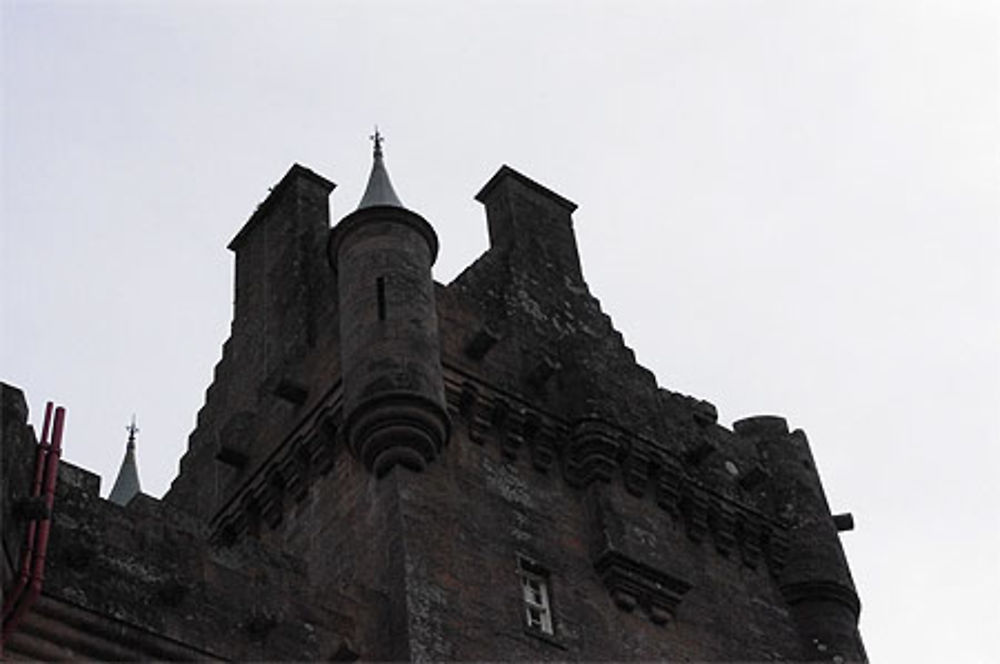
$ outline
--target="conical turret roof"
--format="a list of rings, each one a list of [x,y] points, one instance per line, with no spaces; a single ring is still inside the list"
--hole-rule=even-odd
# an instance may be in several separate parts
[[[359,204],[358,209],[380,206],[385,206],[405,208],[394,190],[384,163],[381,143],[383,138],[376,128],[374,135],[371,137],[374,143],[374,161],[365,192]]]
[[[107,500],[122,506],[127,505],[130,500],[141,491],[135,455],[135,435],[138,431],[134,416],[131,423],[127,428],[129,435],[125,454],[114,485]]]

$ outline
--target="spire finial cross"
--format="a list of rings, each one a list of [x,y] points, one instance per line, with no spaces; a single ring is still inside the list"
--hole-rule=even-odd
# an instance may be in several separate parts
[[[129,446],[134,446],[135,440],[135,434],[140,431],[136,424],[136,419],[134,413],[132,416],[131,423],[126,427],[126,431],[129,433],[129,437],[128,442]]]
[[[373,142],[374,146],[374,154],[377,158],[382,156],[382,144],[384,137],[380,133],[376,124],[375,126],[374,134],[369,137]]]

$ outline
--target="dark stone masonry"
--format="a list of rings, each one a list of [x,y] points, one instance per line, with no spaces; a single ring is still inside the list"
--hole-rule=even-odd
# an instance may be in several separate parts
[[[361,206],[330,228],[328,198],[335,185],[299,164],[290,169],[229,245],[236,259],[234,320],[176,477],[162,501],[137,492],[124,506],[99,498],[99,477],[63,461],[51,513],[32,496],[37,443],[21,392],[2,386],[3,589],[14,589],[31,533],[51,524],[41,594],[5,634],[4,655],[11,660],[494,660],[865,661],[857,627],[860,605],[838,536],[851,519],[830,513],[806,436],[776,416],[753,417],[722,427],[711,403],[669,391],[638,363],[584,281],[572,226],[573,203],[504,165],[475,197],[485,206],[491,247],[447,286],[430,277],[439,242],[431,223],[401,204],[390,184],[377,138],[375,162]]]

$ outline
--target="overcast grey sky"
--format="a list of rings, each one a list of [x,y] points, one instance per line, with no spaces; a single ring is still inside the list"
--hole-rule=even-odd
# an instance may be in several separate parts
[[[229,328],[233,257],[224,247],[291,164],[297,161],[339,183],[331,201],[334,221],[356,206],[370,166],[369,134],[376,121],[385,134],[387,163],[401,198],[435,225],[442,247],[435,277],[446,283],[487,247],[484,214],[471,197],[504,162],[580,204],[575,219],[585,277],[639,359],[667,387],[713,401],[725,423],[753,414],[780,413],[809,434],[833,510],[854,512],[858,530],[842,535],[863,602],[861,627],[873,661],[996,661],[1000,618],[1000,453],[1000,229],[998,225],[998,9],[992,2],[770,0],[610,2],[238,2],[232,1],[34,2],[2,0],[2,244],[0,248],[0,379],[24,388],[36,423],[48,398],[67,406],[66,459],[102,474],[105,496],[122,457],[129,417],[138,415],[138,462],[145,491],[158,496],[168,488]]]

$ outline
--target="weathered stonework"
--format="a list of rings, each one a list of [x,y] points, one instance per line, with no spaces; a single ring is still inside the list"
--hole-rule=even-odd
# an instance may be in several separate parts
[[[140,495],[123,508],[97,498],[97,477],[64,464],[53,519],[53,550],[42,598],[6,646],[12,658],[480,660],[862,661],[866,658],[857,628],[860,605],[804,434],[775,417],[750,418],[725,429],[710,402],[668,391],[636,359],[584,281],[572,227],[574,204],[505,165],[476,196],[485,205],[492,246],[448,286],[430,280],[438,242],[431,225],[396,199],[379,156],[362,206],[331,230],[326,200],[334,184],[300,166],[293,166],[232,242],[237,268],[233,327],[171,490],[161,501]],[[26,520],[12,506],[29,491],[34,439],[20,394],[3,388],[4,587],[8,589],[22,546]],[[543,575],[552,633],[527,625],[519,565],[526,559]]]

